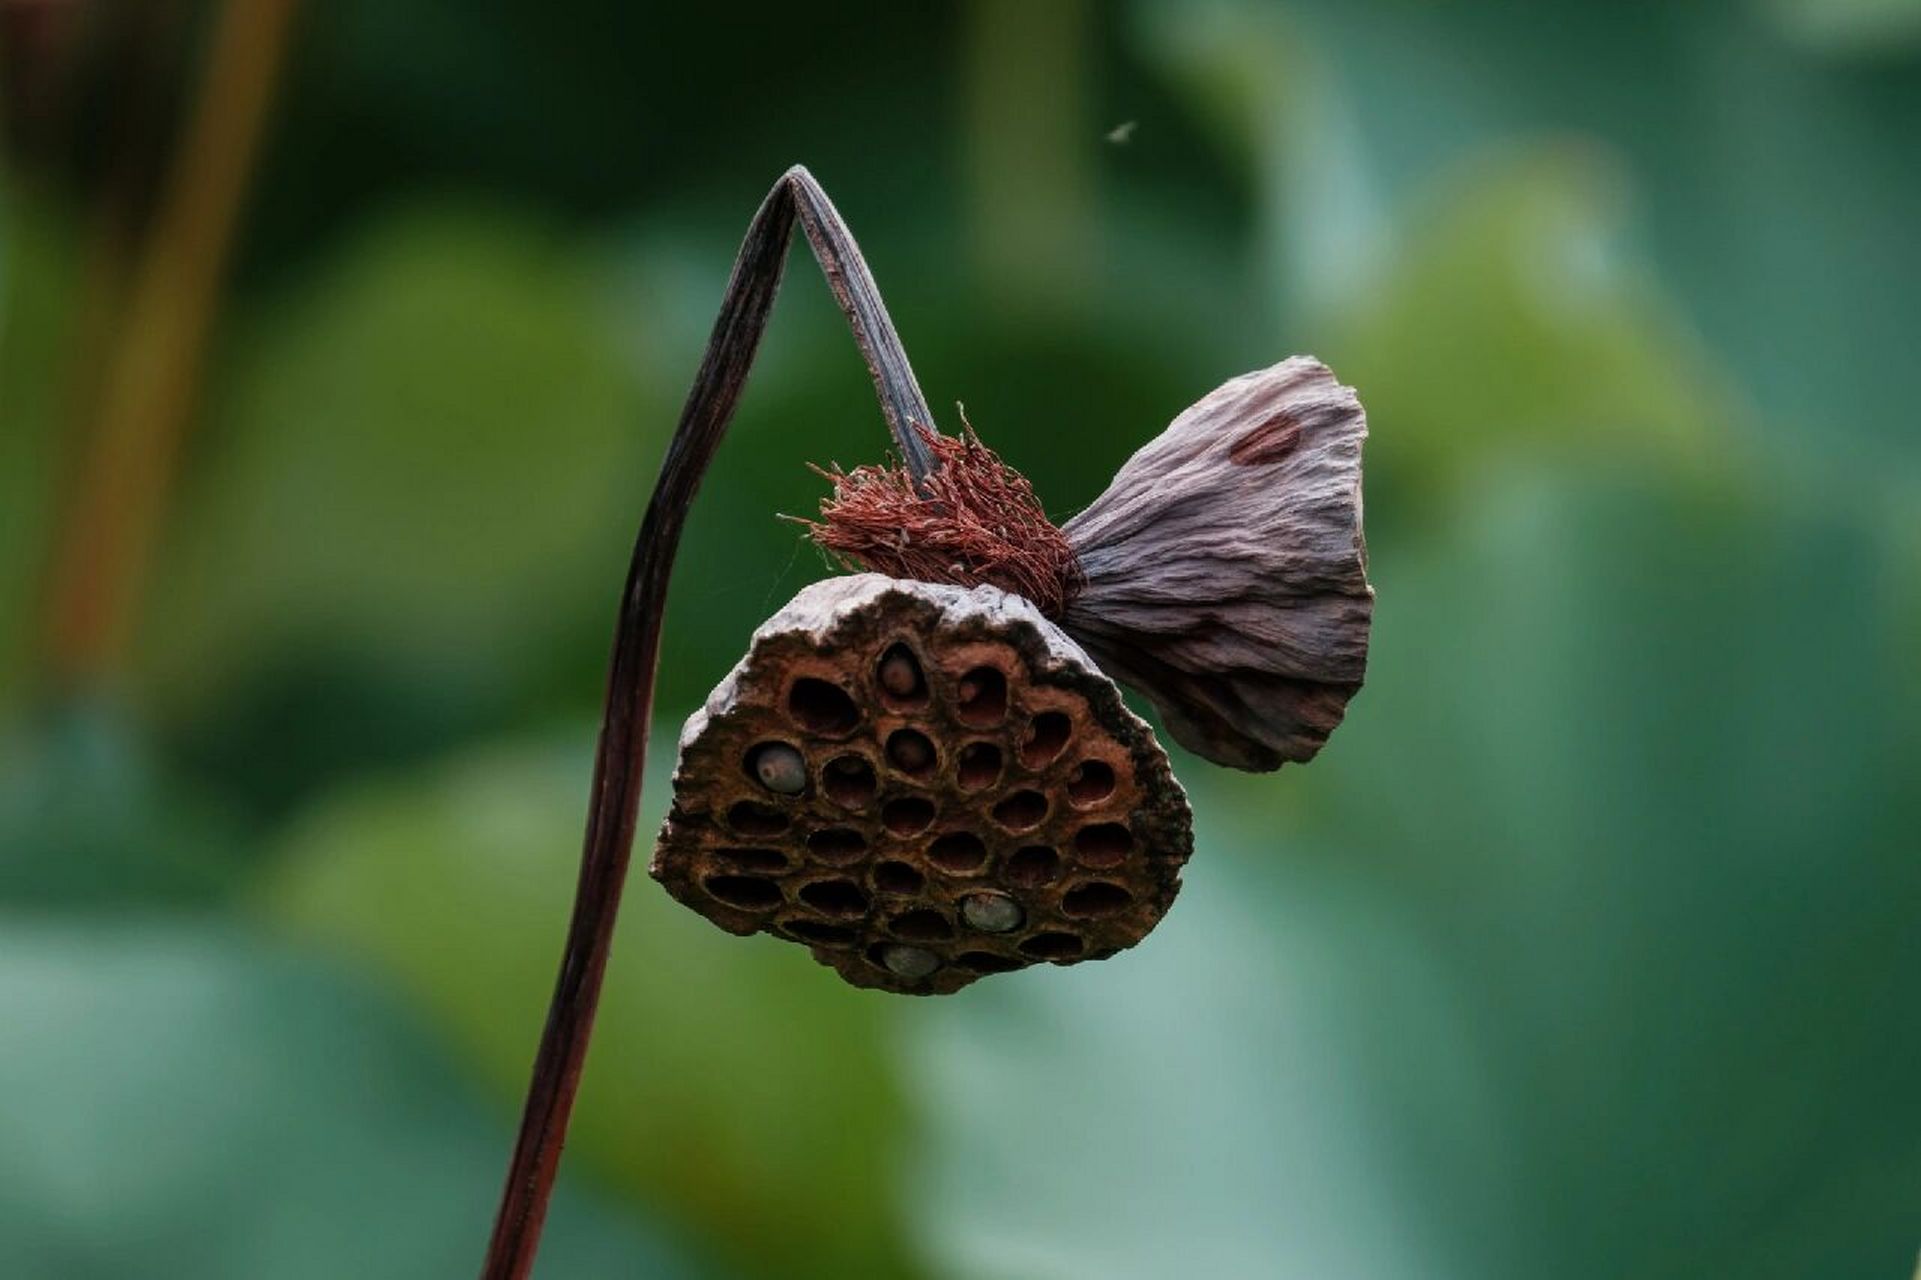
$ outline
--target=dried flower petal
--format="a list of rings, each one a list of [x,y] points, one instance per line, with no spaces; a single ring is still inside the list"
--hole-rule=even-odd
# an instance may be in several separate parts
[[[1151,698],[1174,740],[1214,762],[1251,770],[1270,770],[1315,756],[1363,681],[1373,603],[1362,531],[1361,452],[1367,424],[1359,399],[1316,359],[1298,357],[1232,380],[1180,415],[1161,435],[1134,454],[1104,494],[1064,527],[1085,579],[1060,622],[1108,673]]]

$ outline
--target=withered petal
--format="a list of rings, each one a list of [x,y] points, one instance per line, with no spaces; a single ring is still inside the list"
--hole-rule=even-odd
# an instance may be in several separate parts
[[[1316,359],[1298,356],[1227,382],[1177,417],[1162,434],[1134,454],[1103,495],[1064,527],[1086,578],[1060,623],[1107,672],[1150,698],[1175,741],[1215,763],[1260,772],[1314,757],[1364,679],[1373,604],[1362,526],[1361,466],[1367,419],[1357,396]]]

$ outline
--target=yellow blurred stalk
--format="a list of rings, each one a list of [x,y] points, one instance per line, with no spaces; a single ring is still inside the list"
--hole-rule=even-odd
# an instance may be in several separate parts
[[[299,0],[227,0],[215,21],[199,101],[161,189],[158,207],[104,352],[92,420],[50,563],[44,643],[49,673],[62,687],[92,684],[111,674],[128,636],[184,435],[195,410],[203,358],[238,220]]]

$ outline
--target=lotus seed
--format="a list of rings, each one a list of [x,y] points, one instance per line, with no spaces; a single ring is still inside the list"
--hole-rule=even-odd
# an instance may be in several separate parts
[[[797,794],[804,790],[806,783],[806,769],[804,759],[796,749],[780,742],[763,746],[756,751],[754,759],[755,772],[761,783],[770,790],[782,794]]]
[[[1016,929],[1024,922],[1024,913],[1020,905],[1010,897],[1002,894],[981,893],[968,896],[961,904],[961,916],[970,927],[984,932],[1003,933]]]
[[[922,948],[902,945],[890,945],[883,950],[882,959],[887,969],[903,979],[916,980],[927,977],[940,967],[940,958],[932,952]]]
[[[887,691],[897,697],[909,697],[919,692],[921,685],[920,673],[914,659],[903,650],[896,648],[888,653],[882,660],[879,670],[880,682]]]

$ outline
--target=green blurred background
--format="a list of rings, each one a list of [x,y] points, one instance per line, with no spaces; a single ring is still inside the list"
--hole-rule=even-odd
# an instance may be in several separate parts
[[[860,236],[937,411],[956,402],[1064,519],[1178,410],[1227,377],[1303,350],[1325,357],[1370,408],[1367,499],[1378,608],[1370,682],[1319,762],[1256,778],[1176,758],[1196,805],[1199,844],[1178,909],[1146,944],[1108,963],[1019,975],[924,1003],[851,990],[790,945],[728,937],[634,881],[541,1274],[694,1277],[1907,1277],[1921,1242],[1921,245],[1921,3],[1910,0],[1156,2],[669,6],[446,0],[10,0],[0,5],[7,139],[0,220],[0,1275],[43,1278],[466,1276],[477,1267],[565,922],[612,611],[637,518],[749,214],[785,165],[809,163]],[[775,514],[811,512],[823,487],[803,464],[877,461],[886,438],[856,354],[812,264],[799,256],[742,412],[695,508],[670,609],[647,829],[658,819],[674,730],[787,595],[828,570]]]

